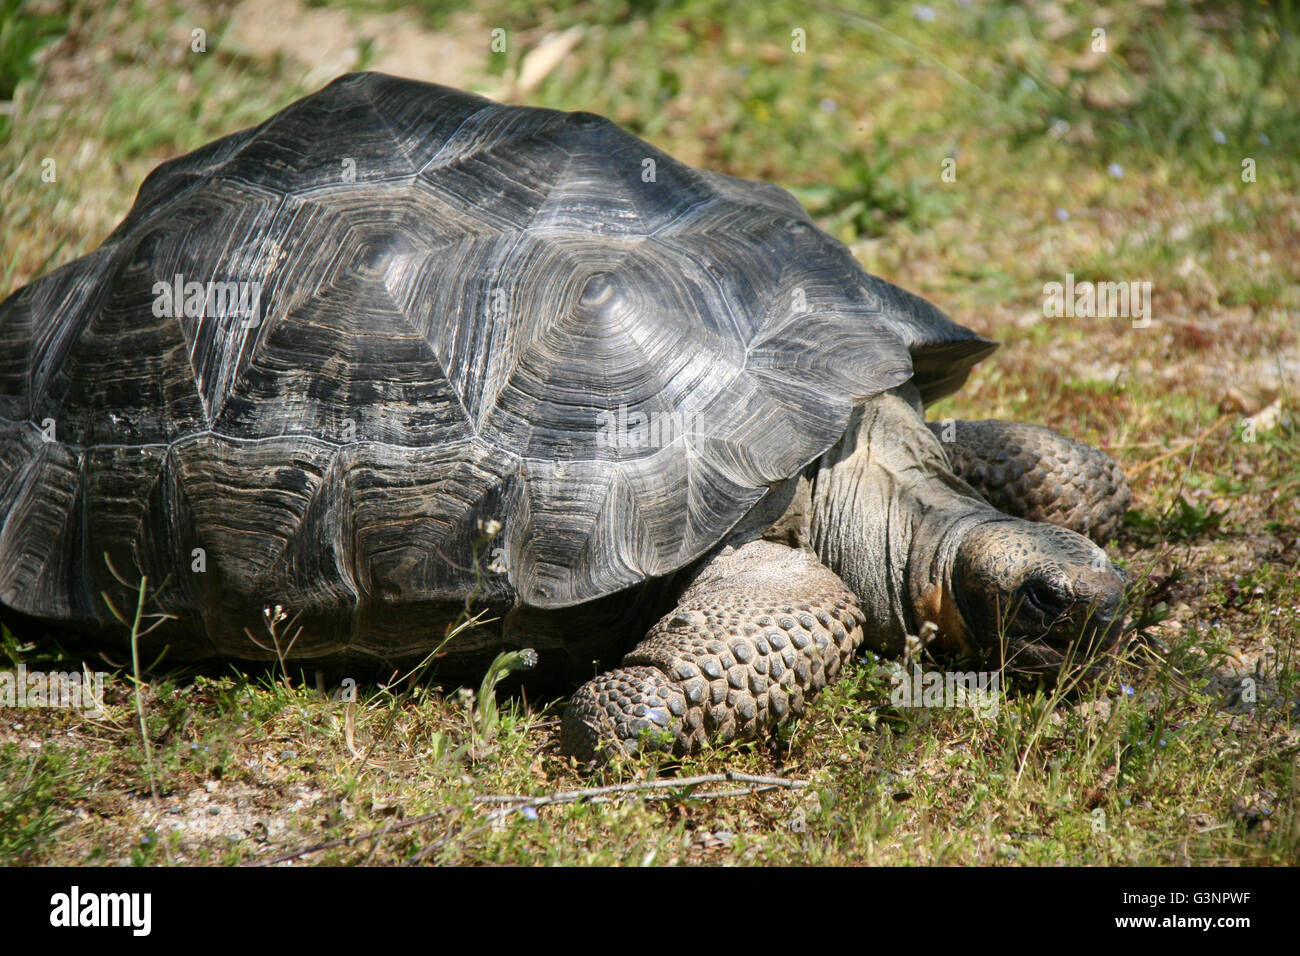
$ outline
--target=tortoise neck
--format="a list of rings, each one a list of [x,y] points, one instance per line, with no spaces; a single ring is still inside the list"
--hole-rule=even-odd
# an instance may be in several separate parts
[[[813,481],[809,525],[810,543],[822,561],[839,575],[857,596],[867,617],[867,639],[887,653],[901,653],[908,634],[917,634],[924,620],[936,623],[942,643],[958,649],[967,645],[965,631],[952,582],[953,565],[961,538],[975,525],[1001,516],[951,471],[941,445],[925,425],[916,391],[910,383],[875,397],[856,410],[842,439],[823,456]]]

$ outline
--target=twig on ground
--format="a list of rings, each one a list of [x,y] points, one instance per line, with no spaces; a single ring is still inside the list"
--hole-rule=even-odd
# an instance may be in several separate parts
[[[711,799],[747,795],[777,789],[803,789],[811,786],[811,781],[749,774],[735,771],[721,773],[618,784],[534,796],[524,795],[476,795],[472,802],[476,804],[496,804],[488,813],[486,823],[468,828],[454,827],[404,861],[407,866],[425,859],[459,835],[471,835],[489,827],[521,809],[583,801],[598,803],[611,802],[613,795],[642,793],[645,799],[668,799],[672,794],[654,792],[713,783],[743,783],[748,787],[689,794],[690,799]],[[363,834],[326,841],[283,853],[269,859],[251,861],[245,865],[262,867],[295,860],[312,853],[343,846],[350,846],[368,841],[372,841],[371,856],[374,852],[373,842],[384,836],[424,824],[444,816],[444,812],[439,811],[380,827]]]
[[[637,793],[661,790],[672,790],[712,783],[746,783],[766,789],[801,789],[810,786],[810,781],[747,774],[734,771],[680,778],[668,778],[602,786],[536,796],[522,795],[478,795],[473,798],[473,803],[509,804],[513,806],[535,807],[584,801],[592,801],[615,794]],[[730,796],[756,791],[743,789],[713,793],[716,796]],[[703,798],[706,794],[691,794],[692,797]]]

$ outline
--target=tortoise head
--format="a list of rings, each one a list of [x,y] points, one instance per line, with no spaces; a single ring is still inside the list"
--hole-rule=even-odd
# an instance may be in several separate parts
[[[1014,669],[1049,672],[1067,664],[1088,661],[1112,648],[1119,638],[1125,613],[1126,573],[1110,561],[1104,551],[1078,533],[1053,525],[1011,518],[983,521],[969,528],[948,546],[954,551],[948,578],[957,615],[948,628],[939,628],[950,639],[969,642],[976,651],[1000,650],[1006,663]]]
[[[897,654],[909,634],[918,634],[927,621],[936,626],[938,649],[1002,660],[1011,668],[1047,672],[1094,658],[1115,645],[1124,619],[1126,574],[1087,538],[1063,527],[1012,517],[994,508],[952,472],[943,449],[923,421],[916,395],[902,388],[871,399],[853,419],[843,440],[823,457],[813,484],[809,537],[820,557],[855,591],[868,618],[866,633],[884,651]]]

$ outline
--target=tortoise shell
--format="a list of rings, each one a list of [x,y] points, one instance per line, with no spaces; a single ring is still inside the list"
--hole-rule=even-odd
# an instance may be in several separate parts
[[[818,230],[794,198],[780,188],[689,168],[599,116],[502,105],[464,92],[377,74],[347,75],[263,122],[160,166],[146,179],[128,216],[98,249],[15,292],[0,307],[0,602],[29,616],[82,629],[112,625],[102,594],[125,596],[113,574],[168,582],[157,602],[176,618],[173,642],[180,656],[263,656],[247,637],[269,605],[304,612],[310,624],[294,654],[317,657],[348,650],[389,657],[428,649],[446,617],[470,597],[503,606],[568,607],[680,570],[710,549],[770,491],[837,441],[855,404],[914,376],[926,401],[953,391],[994,344],[955,324],[928,303],[864,272],[843,245]]]

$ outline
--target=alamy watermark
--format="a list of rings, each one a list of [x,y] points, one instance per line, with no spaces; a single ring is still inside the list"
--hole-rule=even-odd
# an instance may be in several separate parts
[[[698,430],[695,415],[689,412],[629,412],[626,405],[620,405],[617,410],[602,411],[597,414],[597,446],[624,449],[651,448],[664,448],[680,437]]]
[[[0,707],[25,708],[43,708],[48,707],[83,710],[88,717],[99,718],[104,716],[104,685],[106,674],[102,672],[54,672],[28,671],[24,664],[19,664],[16,671],[0,671]]]
[[[898,707],[954,708],[969,707],[981,718],[996,717],[1001,697],[1001,672],[989,672],[923,671],[919,665],[913,665],[911,672],[900,668],[891,675],[892,687],[890,697],[891,703]]]
[[[217,318],[230,317],[242,319],[242,328],[252,328],[259,324],[261,316],[261,301],[262,283],[258,281],[210,281],[206,283],[195,281],[186,282],[182,274],[176,274],[171,283],[159,281],[151,287],[154,296],[153,315],[159,318]]]
[[[56,893],[50,897],[51,912],[49,918],[50,925],[57,928],[101,927],[116,927],[129,928],[136,937],[151,935],[152,894],[147,892],[82,892],[78,885],[72,885],[68,893]]]
[[[1127,281],[1109,282],[1075,281],[1073,273],[1066,273],[1064,282],[1048,282],[1043,286],[1044,304],[1044,316],[1051,317],[1133,318],[1132,328],[1147,328],[1151,322],[1151,299],[1152,283],[1148,281]]]

